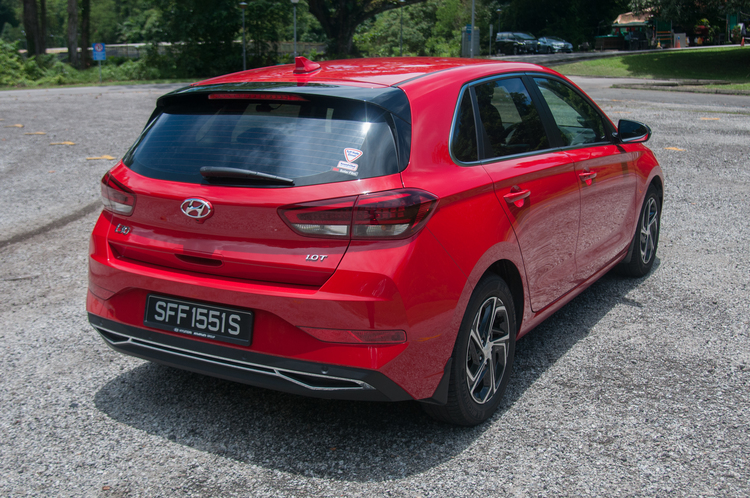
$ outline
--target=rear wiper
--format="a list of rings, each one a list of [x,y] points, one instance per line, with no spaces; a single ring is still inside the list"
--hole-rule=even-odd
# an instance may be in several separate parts
[[[223,178],[240,179],[257,180],[267,182],[282,184],[294,185],[294,180],[287,178],[275,175],[259,172],[237,168],[225,167],[214,167],[206,166],[200,168],[200,172],[203,177],[210,178]]]

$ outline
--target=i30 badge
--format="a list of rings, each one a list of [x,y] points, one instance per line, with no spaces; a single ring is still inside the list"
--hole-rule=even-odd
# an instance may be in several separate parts
[[[181,205],[181,211],[188,217],[198,220],[205,220],[213,214],[213,208],[210,202],[196,198],[191,198],[183,201]]]

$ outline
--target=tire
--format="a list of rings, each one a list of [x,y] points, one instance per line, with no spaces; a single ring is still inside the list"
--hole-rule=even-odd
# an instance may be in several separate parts
[[[512,51],[513,55],[518,55],[518,47],[516,46],[514,46]]]
[[[496,275],[490,275],[483,278],[475,288],[464,315],[454,347],[448,391],[448,401],[446,405],[423,404],[423,409],[433,418],[456,425],[475,426],[489,419],[496,411],[511,376],[517,328],[512,296],[506,283]]]
[[[633,277],[642,277],[649,273],[653,266],[658,245],[660,226],[661,205],[657,190],[654,186],[649,186],[639,217],[638,226],[631,242],[630,255],[630,262],[620,264],[617,271],[623,275]]]

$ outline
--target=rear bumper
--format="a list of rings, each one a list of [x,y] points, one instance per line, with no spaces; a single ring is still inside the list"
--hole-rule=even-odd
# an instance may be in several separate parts
[[[90,323],[112,349],[119,352],[174,367],[259,387],[318,398],[372,401],[401,401],[414,399],[395,383],[379,372],[362,369],[297,360],[256,353],[216,344],[197,343],[193,340],[161,333],[120,323],[88,313]]]

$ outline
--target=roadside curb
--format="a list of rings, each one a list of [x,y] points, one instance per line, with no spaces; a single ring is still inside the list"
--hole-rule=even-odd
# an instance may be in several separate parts
[[[668,91],[673,92],[696,93],[734,95],[740,96],[745,95],[750,95],[750,90],[738,90],[710,88],[705,88],[706,85],[717,85],[726,84],[726,82],[707,81],[703,82],[695,81],[673,81],[675,82],[653,83],[612,84],[611,88],[646,90]]]

